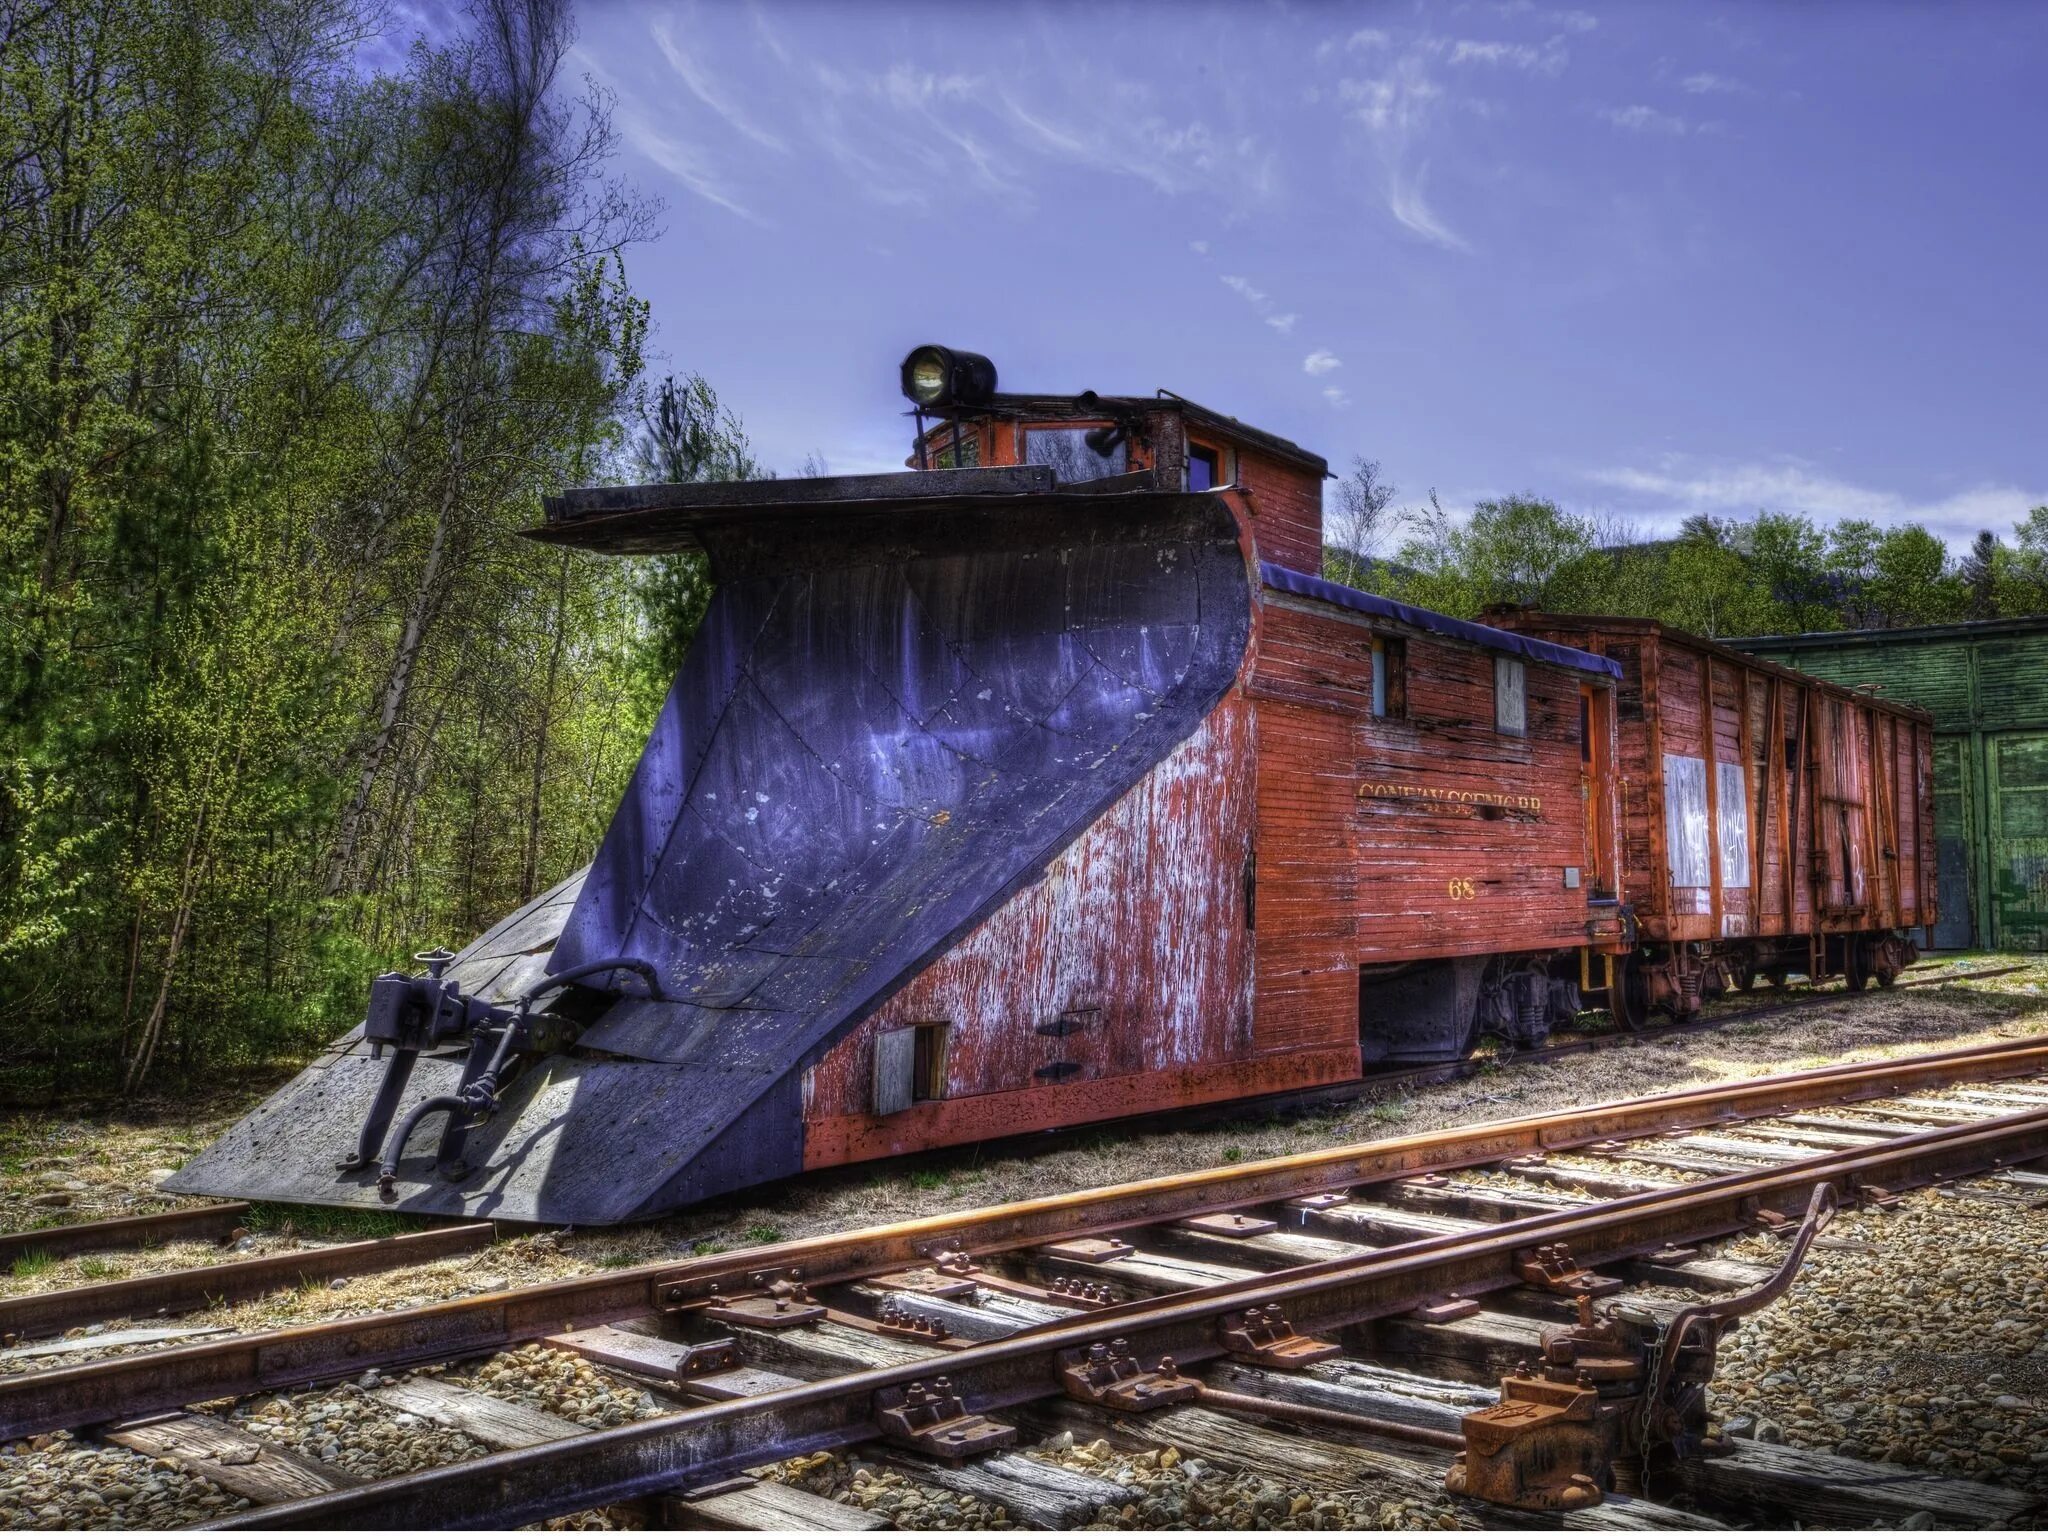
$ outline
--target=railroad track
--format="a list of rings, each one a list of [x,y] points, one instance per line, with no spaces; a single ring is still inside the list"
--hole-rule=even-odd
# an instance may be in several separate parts
[[[372,1273],[480,1247],[491,1239],[491,1223],[452,1223],[433,1231],[462,1231],[465,1237],[425,1240],[427,1233],[304,1248],[290,1254],[166,1273],[44,1297],[0,1299],[0,1339],[38,1337],[107,1316],[165,1316],[260,1295],[278,1287]],[[30,1254],[55,1259],[84,1253],[210,1240],[226,1243],[248,1234],[251,1208],[247,1202],[222,1202],[89,1222],[64,1223],[0,1235],[0,1268]],[[1638,1033],[1617,1031],[1577,1036],[1507,1058],[1519,1063],[1542,1062],[1594,1051],[1630,1047],[1816,1006],[1846,996],[1838,990],[1803,989],[1790,996],[1701,1019],[1655,1025]],[[1381,1072],[1335,1089],[1281,1095],[1137,1120],[1184,1123],[1209,1113],[1237,1118],[1266,1109],[1325,1102],[1464,1078],[1501,1063],[1502,1057],[1473,1057],[1454,1063]],[[1924,987],[1995,978],[2027,967],[2009,965],[1900,981],[1899,987]],[[1051,1144],[1058,1136],[1025,1138],[1035,1150]]]
[[[0,1376],[0,1441],[75,1429],[176,1462],[251,1503],[226,1524],[357,1528],[518,1524],[631,1500],[667,1497],[684,1520],[788,1522],[796,1489],[716,1488],[745,1469],[813,1451],[868,1447],[937,1486],[977,1489],[1036,1524],[1065,1524],[1122,1495],[1116,1486],[1007,1452],[959,1463],[952,1451],[993,1446],[1023,1428],[1078,1427],[1135,1443],[1194,1444],[1213,1460],[1288,1454],[1272,1423],[1314,1431],[1317,1455],[1418,1490],[1440,1482],[1472,1400],[1370,1372],[1462,1361],[1475,1381],[1542,1349],[1540,1329],[1571,1326],[1585,1293],[1652,1284],[1739,1297],[1771,1276],[1706,1254],[1701,1245],[1766,1226],[1791,1227],[1819,1189],[1838,1199],[1891,1200],[1904,1189],[1987,1172],[2016,1199],[2048,1195],[2048,1178],[2010,1167],[2048,1152],[2048,1042],[2014,1044],[1817,1071],[1353,1146],[326,1323]],[[461,1431],[488,1455],[362,1485],[269,1442],[229,1413],[189,1405],[307,1388],[369,1371],[383,1407]],[[540,1343],[650,1395],[656,1414],[599,1432],[494,1398],[453,1376],[397,1373]],[[2010,1518],[2024,1499],[1900,1472],[1885,1499],[1974,1500],[1974,1518]],[[1731,1477],[1724,1464],[1675,1459],[1658,1482],[1712,1500]],[[1575,1523],[1704,1524],[1654,1503],[1623,1498]],[[1630,1303],[1650,1338],[1675,1325],[1669,1300]],[[1811,1467],[1785,1511],[1827,1480]]]

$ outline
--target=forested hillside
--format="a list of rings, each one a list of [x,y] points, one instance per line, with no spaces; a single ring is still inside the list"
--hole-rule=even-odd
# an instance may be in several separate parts
[[[1745,519],[1691,518],[1676,538],[1646,540],[1629,527],[1566,511],[1553,501],[1531,494],[1481,501],[1467,520],[1453,519],[1431,495],[1420,507],[1396,508],[1397,494],[1374,461],[1361,459],[1329,491],[1325,574],[1351,585],[1468,618],[1495,604],[1535,605],[1557,611],[1652,616],[1701,635],[1724,637],[1845,629],[1888,628],[2048,613],[2048,506],[2033,508],[2005,537],[1986,529],[1960,560],[1923,527],[1844,519],[1824,527],[1802,512],[1761,511]]]

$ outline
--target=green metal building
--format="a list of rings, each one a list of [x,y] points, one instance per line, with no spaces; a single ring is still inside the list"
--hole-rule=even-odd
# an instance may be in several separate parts
[[[1932,936],[1933,948],[2048,949],[2048,618],[2040,617],[1891,630],[1823,633],[1730,640],[1723,643],[1826,679],[1925,707],[1934,715],[1939,921]]]

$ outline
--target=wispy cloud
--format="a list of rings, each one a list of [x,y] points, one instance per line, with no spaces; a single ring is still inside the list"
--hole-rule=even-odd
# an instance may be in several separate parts
[[[1221,277],[1222,283],[1257,308],[1268,303],[1268,295],[1257,288],[1245,277],[1235,274],[1226,274]]]
[[[1465,252],[1471,249],[1468,242],[1442,222],[1426,199],[1425,192],[1430,163],[1425,161],[1412,169],[1398,168],[1393,173],[1389,189],[1389,210],[1399,223],[1418,235],[1448,250]]]
[[[1699,72],[1686,77],[1681,83],[1682,89],[1690,94],[1698,95],[1721,94],[1737,95],[1750,93],[1752,88],[1740,81],[1709,72]]]
[[[1291,334],[1298,320],[1298,314],[1290,312],[1282,314],[1270,314],[1264,317],[1266,324],[1283,335]]]
[[[1316,376],[1327,374],[1336,370],[1342,366],[1341,359],[1327,349],[1319,348],[1310,353],[1304,360],[1302,365],[1304,372]]]
[[[1450,48],[1446,61],[1452,66],[1475,64],[1507,67],[1554,76],[1562,72],[1570,60],[1562,36],[1556,36],[1539,46],[1515,42],[1458,40]]]
[[[1189,242],[1189,249],[1198,256],[1205,257],[1209,254],[1210,248],[1209,242],[1205,240],[1194,240]]]
[[[656,16],[651,29],[659,51],[690,94],[744,138],[777,153],[788,153],[788,145],[782,138],[760,126],[725,92],[711,72],[703,68],[699,60],[685,49],[675,36],[669,15]]]
[[[1343,408],[1349,406],[1351,400],[1347,392],[1340,387],[1332,385],[1324,388],[1321,392],[1324,400],[1334,408]]]
[[[1020,143],[1040,154],[1141,180],[1167,196],[1199,192],[1241,208],[1268,198],[1277,188],[1277,159],[1255,136],[1219,132],[1200,119],[1177,121],[1157,105],[1151,90],[1125,82],[1107,82],[1092,88],[1078,81],[1062,107],[1024,101],[1020,91],[1008,85],[994,90]]]
[[[1376,28],[1361,28],[1342,38],[1327,39],[1318,46],[1316,52],[1318,59],[1325,59],[1339,52],[1360,52],[1386,48],[1391,44],[1389,33]]]
[[[1432,208],[1425,194],[1429,161],[1417,157],[1416,146],[1443,91],[1428,73],[1427,49],[1406,52],[1386,74],[1371,78],[1348,78],[1339,82],[1339,98],[1349,104],[1349,118],[1365,130],[1381,162],[1386,209],[1402,227],[1442,248],[1463,252],[1470,247]]]
[[[1690,126],[1684,118],[1663,112],[1643,104],[1635,104],[1624,107],[1609,107],[1601,109],[1598,115],[1615,127],[1631,132],[1671,136],[1682,136],[1688,133]]]
[[[766,224],[762,217],[737,199],[710,153],[699,144],[672,134],[652,119],[588,53],[578,47],[571,56],[594,82],[611,96],[612,121],[625,144],[675,179],[689,193],[752,223]]]
[[[1670,455],[1651,468],[1624,466],[1587,471],[1586,480],[1623,493],[1652,524],[1670,529],[1692,514],[1742,515],[1764,510],[1806,513],[1825,523],[1855,517],[1891,526],[1917,522],[1958,548],[1985,527],[2004,534],[2033,506],[2048,502],[2048,489],[1984,483],[1938,497],[1918,497],[1848,481],[1799,462],[1717,463]]]

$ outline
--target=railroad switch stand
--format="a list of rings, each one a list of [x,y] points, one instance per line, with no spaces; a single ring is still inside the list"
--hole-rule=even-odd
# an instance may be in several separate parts
[[[1586,1508],[1610,1490],[1654,1494],[1677,1462],[1727,1450],[1725,1442],[1709,1438],[1706,1399],[1721,1338],[1736,1320],[1787,1291],[1811,1244],[1835,1208],[1836,1192],[1825,1183],[1816,1187],[1784,1261],[1772,1277],[1747,1291],[1660,1315],[1622,1301],[1608,1301],[1596,1317],[1592,1294],[1579,1292],[1577,1325],[1544,1332],[1542,1357],[1503,1379],[1497,1405],[1464,1416],[1465,1450],[1446,1474],[1446,1489],[1514,1508],[1552,1512]],[[1570,1266],[1562,1247],[1538,1251],[1531,1268]]]
[[[1340,1355],[1340,1345],[1298,1333],[1277,1303],[1224,1315],[1221,1340],[1228,1354],[1241,1362],[1285,1370],[1299,1369]]]
[[[1645,1474],[1688,1448],[1696,1454],[1706,1437],[1705,1384],[1711,1379],[1718,1329],[1706,1329],[1707,1341],[1680,1352],[1673,1368],[1652,1384],[1661,1341],[1656,1318],[1615,1307],[1596,1319],[1591,1295],[1580,1294],[1577,1325],[1544,1332],[1542,1357],[1503,1379],[1499,1403],[1465,1416],[1466,1450],[1446,1475],[1446,1488],[1499,1504],[1532,1511],[1572,1511],[1599,1503],[1608,1489],[1644,1492]]]
[[[874,1399],[874,1421],[886,1439],[914,1450],[955,1462],[1013,1445],[1019,1435],[1016,1429],[968,1411],[949,1378],[939,1377],[930,1381],[916,1380],[901,1388],[883,1388]]]
[[[1154,1368],[1146,1369],[1123,1338],[1114,1339],[1108,1346],[1097,1342],[1085,1351],[1069,1351],[1061,1356],[1061,1384],[1068,1397],[1125,1411],[1142,1412],[1199,1398],[1202,1388],[1195,1379],[1180,1376],[1172,1356],[1162,1357]]]

